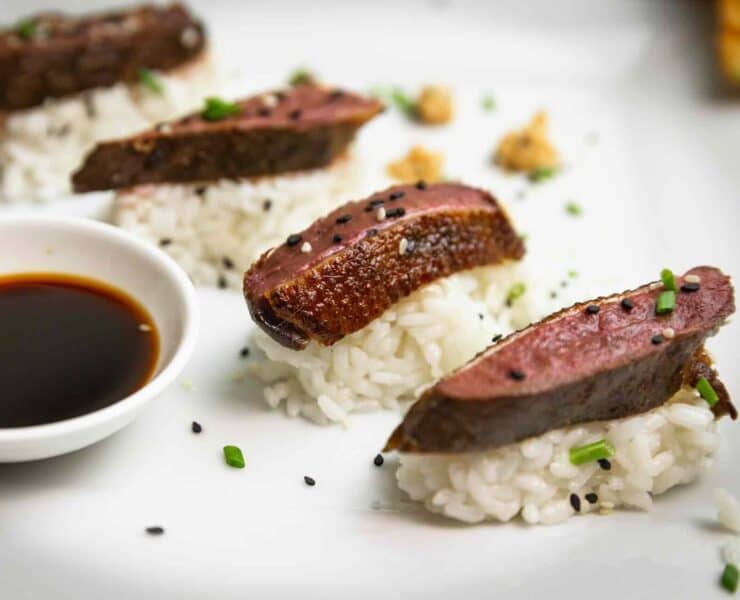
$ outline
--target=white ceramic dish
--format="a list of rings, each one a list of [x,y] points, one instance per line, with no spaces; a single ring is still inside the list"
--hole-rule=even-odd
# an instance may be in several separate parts
[[[186,275],[166,254],[108,225],[87,220],[38,216],[0,217],[0,274],[47,272],[79,275],[107,283],[130,294],[147,308],[155,322],[161,338],[160,353],[154,376],[139,390],[109,407],[76,418],[38,426],[6,429],[0,428],[0,462],[19,462],[56,456],[88,446],[114,433],[133,420],[146,404],[158,396],[179,374],[189,359],[195,345],[198,327],[198,308],[193,287]]]
[[[519,524],[466,526],[429,515],[397,490],[393,455],[380,470],[371,461],[400,417],[392,413],[357,415],[350,430],[321,429],[265,409],[258,386],[246,376],[240,353],[252,327],[241,294],[199,289],[203,320],[201,340],[181,379],[128,428],[91,448],[48,461],[0,466],[0,597],[4,600],[67,598],[78,600],[181,600],[265,598],[377,599],[636,600],[732,598],[716,584],[722,567],[718,549],[728,535],[717,528],[712,501],[712,487],[724,486],[740,497],[740,423],[723,422],[719,459],[701,480],[659,498],[653,512],[619,511],[608,517],[578,517],[561,526],[529,528]],[[711,94],[713,3],[688,0],[528,0],[426,0],[354,2],[191,0],[219,41],[223,56],[242,71],[244,92],[271,87],[302,63],[346,87],[364,89],[375,83],[446,82],[455,86],[458,116],[448,128],[418,128],[390,111],[361,134],[360,151],[377,168],[418,142],[446,152],[446,174],[492,189],[508,206],[527,239],[533,257],[558,269],[576,269],[598,294],[612,292],[656,277],[663,266],[679,271],[697,264],[716,264],[740,281],[738,130],[740,106]],[[571,166],[566,174],[536,188],[500,173],[487,160],[501,133],[524,122],[538,107],[549,110],[556,142]],[[731,394],[740,395],[738,318],[708,343]],[[88,198],[41,208],[45,212],[97,215]],[[224,444],[240,445],[248,466],[238,471],[223,465]],[[30,10],[28,0],[3,0],[9,20]],[[481,95],[492,92],[498,104],[494,113],[480,111]],[[585,213],[577,220],[563,210],[567,200],[578,201]],[[143,532],[146,525],[164,525],[166,535],[152,539]],[[67,11],[91,7],[95,1],[64,2]],[[199,437],[189,431],[192,419],[203,423]],[[318,480],[312,489],[302,483],[305,474]],[[44,8],[59,8],[59,1],[44,0]]]

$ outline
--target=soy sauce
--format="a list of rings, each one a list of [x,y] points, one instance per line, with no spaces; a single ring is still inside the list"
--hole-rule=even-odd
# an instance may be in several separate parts
[[[97,281],[72,275],[36,273],[0,277],[0,428],[13,428],[51,423],[83,415],[114,404],[143,386],[153,375],[159,352],[159,337],[151,317],[141,305],[122,291]]]

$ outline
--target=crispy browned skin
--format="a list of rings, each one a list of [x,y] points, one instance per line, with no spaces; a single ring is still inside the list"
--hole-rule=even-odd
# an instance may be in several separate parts
[[[311,339],[328,346],[368,324],[401,298],[429,282],[465,269],[519,259],[524,255],[524,245],[495,199],[485,191],[459,184],[439,184],[426,186],[422,184],[391,187],[365,200],[344,205],[318,221],[298,236],[300,240],[292,245],[288,242],[262,255],[245,275],[244,290],[250,313],[257,324],[280,344],[300,351]],[[381,207],[389,216],[379,222],[378,211]],[[399,250],[403,238],[408,249],[402,256]],[[310,243],[310,252],[302,252],[302,245]]]
[[[37,106],[48,98],[56,98],[99,87],[107,87],[119,82],[137,81],[140,69],[171,70],[199,56],[205,47],[205,32],[201,23],[193,18],[181,4],[174,4],[164,7],[142,6],[123,11],[77,17],[55,13],[39,14],[24,21],[33,23],[28,39],[19,34],[17,29],[0,33],[0,111],[12,111]]]
[[[573,424],[626,417],[652,409],[668,400],[685,382],[691,385],[701,376],[707,377],[723,399],[715,407],[715,414],[736,415],[725,389],[710,366],[702,348],[704,340],[715,332],[735,310],[733,288],[728,277],[712,267],[698,267],[688,272],[702,276],[699,291],[678,293],[676,309],[668,315],[655,315],[655,304],[663,284],[650,284],[629,292],[574,305],[506,338],[424,393],[407,414],[386,445],[386,450],[419,453],[459,453],[497,448]],[[676,336],[654,343],[653,338],[667,328],[672,328]],[[635,305],[632,309],[625,308],[621,302],[626,297]],[[596,315],[587,311],[589,304],[601,308]]]
[[[237,102],[239,113],[217,121],[205,121],[200,112],[132,137],[100,143],[87,157],[83,165],[73,176],[74,190],[79,192],[119,188],[148,183],[208,181],[217,179],[251,177],[324,167],[345,151],[358,129],[384,109],[378,101],[340,90],[312,85],[304,85],[286,90],[257,95]]]

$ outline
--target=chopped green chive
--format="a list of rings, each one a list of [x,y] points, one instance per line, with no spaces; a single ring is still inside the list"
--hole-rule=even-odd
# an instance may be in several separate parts
[[[603,439],[587,445],[571,448],[569,452],[569,457],[572,464],[577,466],[583,464],[613,457],[615,452],[613,446],[607,440]]]
[[[240,111],[239,104],[228,102],[216,97],[210,97],[205,99],[205,106],[202,112],[203,118],[209,121],[217,121],[236,114]]]
[[[310,84],[314,83],[317,80],[312,72],[305,68],[297,68],[291,75],[288,80],[289,85],[294,87],[296,86]]]
[[[507,293],[506,302],[507,305],[511,305],[515,301],[524,295],[526,291],[526,285],[522,282],[518,282],[511,287]]]
[[[542,167],[529,172],[528,177],[529,180],[534,183],[539,183],[552,178],[556,173],[556,169],[549,167]]]
[[[400,87],[395,86],[377,86],[370,90],[370,94],[386,103],[394,106],[409,118],[414,118],[416,114],[416,103],[412,97]]]
[[[569,270],[567,273],[568,277],[572,279],[574,279],[578,277],[578,272],[575,270]]]
[[[674,276],[670,269],[665,268],[661,272],[661,279],[666,290],[677,291],[677,288]]]
[[[164,90],[163,86],[160,80],[154,72],[145,68],[140,68],[138,71],[138,75],[139,83],[154,93],[161,95]]]
[[[496,108],[496,100],[492,95],[488,94],[482,98],[481,102],[481,106],[484,111],[489,112],[493,112]]]
[[[235,468],[240,468],[240,469],[245,467],[245,460],[243,455],[241,449],[235,446],[231,445],[226,445],[223,449],[225,460],[228,465]]]
[[[701,377],[697,382],[695,387],[703,399],[704,398],[706,400],[710,407],[714,407],[719,400],[719,396],[710,383],[705,377]]]
[[[572,216],[578,217],[582,216],[583,212],[582,207],[575,202],[571,201],[565,205],[565,209],[568,214]]]
[[[33,20],[29,19],[24,19],[17,24],[15,30],[18,35],[24,39],[28,40],[33,38],[37,28],[36,24]]]
[[[674,310],[676,303],[676,292],[672,290],[664,290],[659,295],[656,306],[656,314],[666,314],[671,312]]]
[[[721,578],[721,584],[724,589],[731,593],[735,593],[738,586],[738,568],[733,564],[727,564],[724,569]]]

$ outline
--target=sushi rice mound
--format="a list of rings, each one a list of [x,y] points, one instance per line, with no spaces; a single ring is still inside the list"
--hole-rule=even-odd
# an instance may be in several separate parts
[[[226,287],[241,291],[243,274],[262,252],[285,241],[290,234],[303,230],[313,221],[355,195],[360,187],[361,171],[357,160],[347,155],[327,168],[281,175],[239,180],[223,180],[211,183],[146,185],[119,192],[114,200],[113,223],[159,246],[177,261],[196,284]]]
[[[327,347],[312,341],[302,352],[282,347],[257,328],[253,340],[269,360],[255,363],[252,369],[259,379],[270,383],[264,390],[264,399],[270,407],[277,408],[282,405],[289,416],[302,416],[319,424],[345,423],[350,413],[405,408],[419,392],[447,373],[462,365],[490,344],[493,336],[508,333],[531,322],[534,308],[530,299],[546,294],[525,294],[507,306],[507,294],[515,283],[528,280],[523,265],[511,263],[499,266],[483,267],[456,274],[425,286],[400,301],[364,328]]]
[[[201,105],[205,96],[216,92],[221,76],[207,57],[167,73],[156,73],[162,88],[162,94],[156,93],[142,85],[119,83],[111,87],[95,89],[60,99],[48,99],[43,105],[22,111],[11,113],[0,127],[0,202],[33,201],[47,201],[58,195],[70,193],[70,174],[79,167],[88,151],[101,140],[129,135],[197,108]]]
[[[483,452],[460,455],[425,455],[401,454],[397,478],[399,486],[415,501],[423,502],[428,510],[468,523],[477,523],[485,520],[508,521],[519,515],[529,524],[551,524],[561,522],[576,514],[570,495],[577,494],[581,514],[597,511],[604,514],[621,505],[650,511],[654,495],[662,493],[677,485],[692,482],[710,465],[720,440],[714,415],[707,404],[693,388],[683,387],[665,404],[644,414],[619,420],[594,423],[557,430],[510,446]],[[615,448],[610,470],[605,470],[596,462],[575,466],[569,462],[569,449],[606,438]],[[597,494],[596,502],[589,502],[585,494]]]

